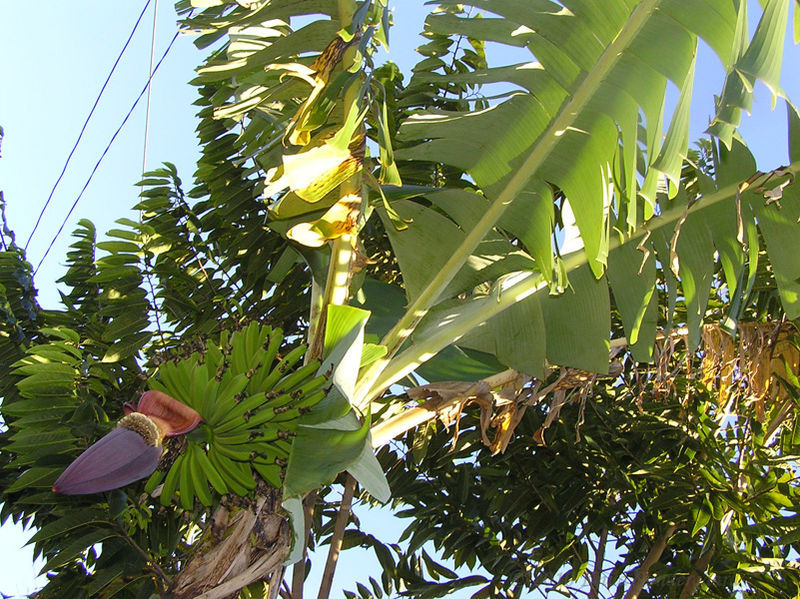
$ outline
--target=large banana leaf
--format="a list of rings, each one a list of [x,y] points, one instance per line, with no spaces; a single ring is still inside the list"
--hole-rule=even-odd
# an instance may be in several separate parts
[[[500,103],[468,112],[429,110],[411,115],[400,128],[399,137],[407,146],[395,152],[397,160],[437,162],[463,169],[480,191],[460,206],[442,205],[429,193],[427,202],[398,208],[415,218],[409,231],[389,231],[407,286],[410,307],[383,342],[397,351],[416,327],[414,339],[391,364],[387,358],[365,375],[360,391],[364,400],[460,337],[464,346],[490,351],[505,363],[535,373],[542,356],[555,363],[602,371],[608,364],[608,282],[638,359],[650,359],[655,333],[656,255],[665,281],[678,274],[685,299],[692,346],[697,344],[717,255],[734,294],[746,263],[753,274],[759,244],[753,214],[759,217],[768,252],[789,230],[767,229],[773,219],[791,227],[792,215],[764,202],[763,191],[737,193],[738,185],[756,172],[753,159],[733,134],[742,108],[750,106],[753,82],[761,78],[776,94],[789,2],[768,1],[753,38],[747,33],[747,3],[721,1],[566,2],[494,0],[467,3],[486,12],[479,18],[445,12],[428,17],[427,31],[525,47],[532,52],[531,62],[450,75],[420,74],[432,81],[506,82],[519,88]],[[688,129],[697,45],[701,38],[713,48],[728,74],[710,131],[720,138],[715,182],[703,176],[700,201],[679,190],[681,169],[688,152]],[[574,214],[583,250],[554,260],[553,248],[561,241],[557,218],[552,218],[552,190],[568,202]],[[779,258],[774,263],[787,313],[797,311],[794,296],[788,291],[794,268]],[[513,251],[497,251],[487,264],[485,249],[499,236],[514,241]],[[425,260],[410,259],[411,237],[440,240],[436,245],[415,249]],[[547,297],[560,273],[570,273],[568,289],[558,298]],[[664,114],[669,83],[679,88],[678,102],[671,115]],[[514,305],[516,312],[533,303],[541,305],[508,318],[489,318]],[[491,291],[473,287],[464,295],[476,278],[492,284]],[[514,254],[536,264],[532,269],[519,266]],[[543,327],[533,315],[547,306]],[[518,342],[520,327],[535,327]],[[466,227],[464,214],[474,214]]]

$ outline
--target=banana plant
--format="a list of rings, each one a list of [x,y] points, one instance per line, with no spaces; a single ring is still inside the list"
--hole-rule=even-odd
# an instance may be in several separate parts
[[[361,73],[350,56],[368,57],[366,41],[383,17],[383,5],[330,3],[326,13],[344,18],[338,39],[316,38],[320,54],[307,69],[277,61],[271,51],[229,52],[199,70],[201,80],[212,82],[224,74],[240,82],[231,103],[221,98],[220,114],[248,120],[246,110],[281,111],[283,147],[257,148],[242,134],[242,145],[267,174],[265,194],[273,219],[271,227],[299,245],[301,255],[325,253],[329,270],[314,277],[320,287],[309,329],[318,336],[328,306],[365,291],[353,283],[353,254],[358,251],[358,232],[374,211],[380,219],[401,274],[408,306],[379,341],[386,353],[359,372],[351,403],[364,412],[389,387],[450,346],[491,354],[503,364],[542,377],[546,362],[600,371],[607,369],[609,343],[608,288],[618,297],[627,336],[641,360],[653,355],[656,270],[667,264],[693,305],[687,317],[692,345],[696,348],[714,251],[722,256],[729,288],[735,294],[753,275],[758,248],[756,225],[768,213],[788,225],[792,218],[758,202],[795,177],[797,163],[759,178],[754,164],[748,164],[734,133],[742,109],[750,104],[754,81],[761,80],[778,96],[781,55],[779,49],[788,20],[788,1],[767,2],[754,36],[749,36],[747,3],[707,2],[694,7],[691,19],[683,3],[652,1],[600,9],[588,3],[525,5],[499,2],[471,3],[486,18],[470,18],[461,4],[443,3],[426,21],[430,56],[410,81],[406,96],[426,87],[460,93],[459,102],[434,104],[389,118],[387,101],[375,90],[380,76],[365,57]],[[704,182],[700,201],[680,190],[680,171],[688,151],[689,111],[699,39],[711,45],[728,73],[709,132],[720,140],[721,163],[731,170],[742,168],[747,177]],[[460,37],[479,47],[494,42],[530,49],[530,62],[492,67],[482,64],[449,73],[434,44]],[[234,41],[265,16],[283,17],[286,9],[276,6],[220,20],[202,13],[189,21],[199,30],[213,23],[217,36],[236,26]],[[428,185],[404,185],[393,173],[397,164],[426,165],[431,172],[449,167],[449,178]],[[489,105],[468,101],[466,90],[483,82],[505,82],[515,89]],[[564,255],[559,250],[559,226],[569,204],[580,236],[580,249]],[[293,105],[278,102],[288,85],[305,85],[310,95]],[[247,76],[263,69],[287,73],[272,87]],[[374,140],[380,155],[372,163],[355,148],[367,136]],[[672,114],[665,114],[666,89],[671,81],[681,92]],[[384,185],[370,185],[369,164],[374,164]],[[312,21],[303,31],[333,27],[329,20]],[[328,61],[344,60],[339,75]],[[740,223],[726,218],[738,209]],[[783,295],[792,316],[789,289]],[[327,241],[331,250],[312,250]],[[736,242],[741,227],[748,237]],[[570,319],[577,308],[584,318]],[[375,121],[361,126],[371,112]],[[715,19],[696,18],[698,11]],[[341,106],[330,100],[338,93]]]
[[[421,383],[468,386],[435,405],[475,398],[490,412],[502,389],[544,384],[554,366],[607,376],[610,350],[625,346],[636,361],[652,362],[656,340],[683,326],[690,353],[698,347],[715,271],[721,269],[729,303],[723,324],[731,332],[746,313],[761,266],[768,262],[787,319],[800,317],[796,174],[800,168],[800,118],[787,100],[792,163],[761,173],[735,130],[759,80],[777,97],[790,0],[764,1],[752,36],[747,2],[734,0],[489,1],[439,2],[426,20],[420,61],[406,83],[394,64],[377,65],[380,50],[389,48],[392,9],[386,0],[242,1],[180,1],[176,5],[199,48],[215,47],[197,73],[201,159],[188,195],[171,164],[143,178],[140,221],[122,219],[108,241],[96,243],[92,224],[82,221],[69,255],[63,311],[41,310],[31,298],[32,274],[12,236],[2,261],[6,324],[0,346],[5,372],[2,413],[12,432],[3,442],[5,514],[31,519],[40,529],[33,541],[53,574],[45,594],[104,596],[155,593],[177,597],[278,596],[287,568],[296,561],[290,595],[302,598],[306,541],[319,537],[320,491],[338,480],[346,489],[337,515],[326,515],[333,532],[321,597],[327,596],[357,484],[375,501],[388,502],[391,491],[373,449],[427,419],[411,401]],[[698,44],[711,46],[726,73],[706,146],[713,168],[700,169],[689,147],[689,122]],[[143,392],[171,398],[193,425],[155,428],[177,433],[149,443],[124,416],[121,428],[108,429],[125,411],[124,402]],[[118,477],[114,469],[91,480],[115,438],[143,455],[134,472]],[[491,45],[507,45],[528,53],[519,64],[489,64]],[[493,449],[506,447],[523,415],[507,408]],[[144,400],[136,409],[155,424],[164,415]],[[112,557],[127,548],[138,557],[120,571]],[[65,548],[62,536],[83,527],[87,532]],[[666,107],[669,86],[680,91],[674,110]],[[100,443],[67,465],[100,436]],[[81,497],[52,496],[55,489]],[[482,92],[500,83],[496,96]]]

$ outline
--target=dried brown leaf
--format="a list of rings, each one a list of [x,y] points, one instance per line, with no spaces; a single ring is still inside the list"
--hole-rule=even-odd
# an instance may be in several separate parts
[[[493,455],[500,453],[504,453],[514,434],[516,428],[521,421],[528,406],[521,406],[516,402],[510,402],[492,419],[492,424],[495,428],[495,434],[490,446]]]

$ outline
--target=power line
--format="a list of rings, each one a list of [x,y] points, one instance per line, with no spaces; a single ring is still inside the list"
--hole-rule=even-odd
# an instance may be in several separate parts
[[[164,336],[160,321],[160,311],[158,305],[157,298],[151,275],[151,271],[146,254],[142,254],[142,262],[144,267],[143,273],[149,289],[149,293],[152,298],[152,305],[155,323],[157,329],[162,342],[164,342]],[[142,157],[142,180],[146,171],[150,116],[152,89],[152,84],[147,89],[146,111],[145,116]],[[155,0],[154,6],[149,63],[148,75],[151,79],[153,73],[154,57],[156,40],[158,13],[158,0]],[[143,222],[143,210],[139,209],[139,222]]]
[[[148,143],[150,115],[152,86],[148,86],[146,108],[143,145],[142,172],[143,176],[146,169],[146,164]],[[149,68],[149,76],[152,77],[156,36],[158,9],[158,0],[155,0],[153,16]]]
[[[146,93],[155,74],[173,46],[179,35],[180,31],[177,31],[173,37],[165,51],[154,68],[149,78],[120,125],[113,135],[94,167],[80,192],[76,198],[58,230],[48,246],[45,252],[34,271],[34,275],[36,274],[64,228],[68,220],[91,181],[94,175],[117,137],[135,109],[141,99]]]
[[[61,172],[56,181],[45,203],[25,244],[24,249],[27,250],[32,238],[38,227],[52,199],[54,194],[66,171],[73,155],[77,148],[85,131],[114,72],[133,37],[151,1],[147,0],[125,43],[100,90],[88,115],[68,156]]]

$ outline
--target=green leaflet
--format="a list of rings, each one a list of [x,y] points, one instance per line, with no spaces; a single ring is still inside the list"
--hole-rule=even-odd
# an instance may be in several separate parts
[[[116,362],[137,354],[142,348],[152,337],[152,333],[148,332],[143,332],[132,336],[128,336],[125,340],[114,344],[110,347],[102,359],[103,362]]]
[[[335,385],[324,399],[308,414],[303,416],[292,445],[284,483],[284,496],[300,495],[332,481],[339,472],[354,467],[353,476],[379,500],[388,501],[389,492],[382,470],[374,456],[369,441],[370,417],[362,425],[350,406],[356,381],[361,364],[364,330],[370,312],[349,306],[329,305],[326,322],[323,362],[319,369],[320,373],[332,371],[331,378]]]
[[[4,491],[10,493],[26,488],[33,488],[37,487],[50,488],[57,477],[60,473],[59,469],[48,467],[33,467],[24,472],[9,486]]]
[[[671,0],[664,3],[662,7],[665,13],[688,30],[692,31],[706,42],[715,52],[726,69],[730,68],[732,64],[737,58],[740,44],[739,39],[743,33],[740,29],[743,24],[746,28],[746,19],[741,21],[741,11],[737,12],[737,6],[733,3],[721,3],[705,1],[699,2],[692,0]]]
[[[348,402],[352,401],[354,389],[361,361],[361,356],[365,323],[369,317],[369,312],[348,306],[329,305],[327,314],[323,355],[323,360],[319,372],[324,373],[333,368],[332,381]]]
[[[413,371],[425,380],[430,382],[443,381],[467,381],[472,382],[492,375],[504,370],[506,366],[494,356],[468,347],[469,343],[477,347],[481,340],[460,340],[458,345],[450,345],[438,352],[435,356],[419,365]]]
[[[703,220],[710,226],[715,245],[719,253],[728,286],[732,294],[737,288],[740,270],[744,264],[745,257],[742,251],[742,244],[738,238],[738,227],[736,209],[724,204],[704,209],[701,202],[698,212],[703,213]],[[738,185],[748,176],[756,172],[756,164],[754,158],[740,140],[734,138],[730,150],[720,144],[715,164],[716,174],[715,183],[718,188],[734,183]],[[758,249],[758,243],[753,214],[748,201],[750,191],[741,193],[741,208],[742,224],[745,228],[751,249]],[[750,263],[750,276],[755,277],[755,264]]]
[[[404,274],[405,292],[410,300],[416,298],[429,280],[440,270],[446,256],[458,246],[464,235],[455,224],[448,220],[445,216],[410,201],[401,200],[393,203],[403,218],[414,220],[414,226],[398,232],[380,207],[376,209],[382,218],[401,270]],[[424,242],[435,229],[439,242],[435,246]]]
[[[470,348],[484,352],[496,357],[505,366],[540,378],[544,377],[548,344],[542,308],[538,296],[533,296],[515,304],[470,332],[458,342],[459,346]]]
[[[689,344],[692,351],[698,346],[701,334],[701,327],[705,313],[712,281],[714,269],[714,259],[713,255],[715,250],[711,233],[700,212],[692,212],[681,228],[677,246],[677,253],[680,263],[680,274],[687,310],[687,323],[689,330]]]
[[[795,185],[784,190],[784,196],[779,205],[775,203],[767,204],[765,199],[757,196],[753,197],[750,202],[765,240],[771,263],[773,267],[782,303],[788,319],[800,318],[800,265],[800,237],[797,232],[800,215],[800,193]]]
[[[90,582],[86,585],[85,589],[90,597],[112,584],[115,580],[124,575],[126,569],[126,564],[121,561],[113,561],[104,569],[91,578]],[[108,546],[106,545],[106,551],[110,553]]]
[[[445,209],[456,221],[455,223],[444,215],[413,201],[400,200],[393,203],[402,217],[412,220],[413,225],[401,231],[394,228],[382,209],[378,208],[404,276],[404,283],[409,300],[413,301],[431,279],[439,273],[447,258],[462,242],[482,212],[487,202],[476,194],[468,192],[449,191],[430,195],[430,200]],[[534,269],[535,263],[529,256],[496,233],[491,233],[478,245],[470,259],[442,293],[442,297],[451,297],[461,292],[470,290],[480,283],[491,280],[509,271]],[[427,243],[430,238],[437,238],[437,244]],[[459,205],[470,212],[458,211]]]
[[[729,70],[722,93],[717,102],[717,113],[708,131],[730,147],[734,132],[740,121],[742,109],[749,112],[752,104],[752,91],[757,79],[761,79],[769,88],[773,95],[773,102],[777,95],[782,95],[779,85],[779,78],[782,55],[782,44],[788,16],[788,3],[781,0],[769,0],[755,34],[748,45],[747,40],[740,38],[735,40],[739,47],[734,47],[734,56],[736,61]],[[746,3],[741,3],[740,8],[740,20],[746,19]],[[737,54],[745,49],[741,55]]]
[[[41,543],[64,533],[70,531],[93,524],[106,524],[107,522],[103,511],[96,508],[82,508],[84,509],[71,510],[70,513],[55,521],[40,528],[31,538],[29,543]]]
[[[662,272],[666,289],[666,326],[669,330],[673,327],[675,313],[679,291],[679,282],[674,272],[667,266],[665,269],[664,265],[670,265],[670,239],[668,235],[669,232],[666,227],[664,229],[660,229],[653,232],[651,246],[655,252],[657,258],[662,266]]]
[[[108,538],[115,536],[119,536],[119,532],[109,527],[94,529],[67,543],[60,549],[56,555],[47,560],[39,573],[42,574],[56,569],[67,564],[92,546]]]
[[[631,243],[620,245],[610,253],[607,275],[625,330],[634,358],[639,361],[651,362],[657,323],[658,296],[655,292],[656,274],[655,256],[651,252],[648,257]]]
[[[540,301],[547,337],[547,359],[551,364],[567,365],[594,372],[604,373],[608,371],[610,322],[609,317],[610,308],[607,282],[603,279],[597,281],[587,266],[583,266],[570,273],[570,287],[558,296],[548,296]]]
[[[554,224],[554,204],[551,186],[532,180],[527,187],[513,200],[498,222],[498,226],[521,240],[530,255],[534,258],[537,268],[550,283],[553,277],[554,261],[552,247],[553,240],[552,235]]]
[[[800,161],[800,115],[795,107],[791,103],[787,101],[786,106],[789,129],[789,155],[792,162]],[[794,11],[796,18],[800,24],[800,7]]]
[[[695,69],[694,59],[681,87],[681,91],[677,106],[663,145],[656,161],[652,164],[652,168],[661,171],[671,182],[671,195],[674,196],[680,184],[681,167],[686,155],[689,144],[689,125],[690,109]]]
[[[356,296],[355,301],[366,310],[370,312],[370,316],[365,326],[365,334],[374,335],[380,338],[388,332],[399,317],[402,316],[406,301],[402,288],[398,285],[390,285],[382,281],[370,278],[366,278],[363,282],[360,290]]]
[[[565,133],[563,142],[552,152],[546,180],[551,181],[564,191],[571,205],[589,263],[595,277],[600,277],[607,262],[608,245],[607,230],[607,207],[610,200],[608,181],[611,177],[611,165],[617,146],[617,128],[610,119],[600,116],[587,128],[589,135],[583,130]]]
[[[150,324],[149,319],[143,315],[134,313],[132,314],[122,314],[113,321],[106,329],[103,333],[102,340],[111,342],[119,339],[123,339],[130,335],[136,335],[146,329]]]
[[[326,423],[326,426],[339,426],[348,428],[324,428],[301,426],[298,430],[292,448],[284,484],[284,496],[296,496],[318,488],[322,485],[329,484],[341,472],[347,469],[356,462],[366,446],[369,451],[368,445],[370,420],[366,419],[362,425],[358,423],[353,411],[335,423]]]
[[[780,76],[784,36],[788,17],[789,3],[782,0],[769,0],[766,4],[763,14],[756,31],[746,52],[737,65],[736,69],[746,81],[747,89],[751,91],[756,80],[760,78],[773,94],[773,103],[776,96],[782,94],[780,87]]]
[[[72,374],[61,372],[50,372],[43,364],[38,373],[30,375],[16,384],[21,394],[25,397],[59,396],[70,395],[74,392],[76,373]]]

